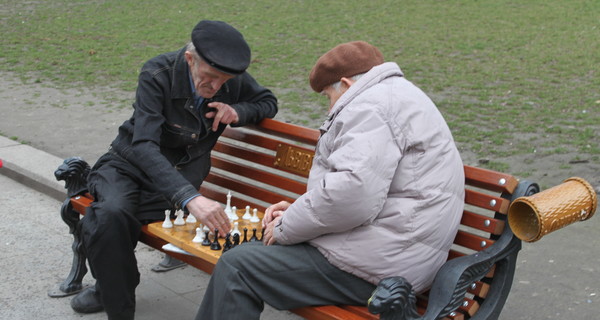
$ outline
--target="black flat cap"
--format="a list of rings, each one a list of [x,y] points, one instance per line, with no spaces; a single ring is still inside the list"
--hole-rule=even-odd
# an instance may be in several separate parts
[[[196,25],[191,34],[192,42],[201,58],[206,61],[209,65],[221,71],[229,74],[236,75],[243,73],[248,68],[251,57],[251,51],[242,34],[236,29],[230,25],[222,21],[218,21],[202,20]]]

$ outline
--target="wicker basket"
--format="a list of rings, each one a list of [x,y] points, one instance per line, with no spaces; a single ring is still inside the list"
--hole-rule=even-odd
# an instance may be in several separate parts
[[[509,207],[508,220],[510,226],[516,236],[523,241],[532,242],[539,240],[545,235],[575,222],[587,220],[593,216],[597,207],[597,196],[592,186],[582,178],[573,177],[563,181],[561,184],[531,196],[517,198]]]

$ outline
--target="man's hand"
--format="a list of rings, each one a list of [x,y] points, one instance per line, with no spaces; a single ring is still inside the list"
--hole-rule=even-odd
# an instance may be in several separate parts
[[[281,222],[282,217],[284,213],[284,211],[276,211],[274,214],[274,219],[266,226],[262,239],[262,241],[264,245],[272,245],[276,243],[276,240],[274,235],[275,229]]]
[[[264,245],[271,245],[276,243],[276,240],[274,236],[274,231],[275,227],[281,223],[282,217],[286,210],[291,204],[285,201],[280,202],[272,205],[265,210],[265,214],[263,218],[262,223],[264,230],[262,241]]]
[[[282,201],[280,202],[272,205],[268,207],[265,211],[264,218],[263,216],[262,224],[263,228],[267,228],[267,226],[275,217],[280,216],[281,216],[286,209],[292,204],[286,201]]]
[[[220,123],[227,124],[234,124],[238,122],[239,118],[237,113],[234,108],[227,104],[219,102],[210,102],[207,107],[216,109],[216,111],[211,111],[206,113],[205,116],[210,119],[210,118],[214,118],[212,129],[213,131],[217,131],[218,127]]]
[[[228,218],[220,204],[203,196],[199,196],[194,198],[187,203],[186,207],[190,213],[194,215],[200,222],[208,227],[212,231],[218,229],[221,236],[223,236],[231,230],[231,226]]]

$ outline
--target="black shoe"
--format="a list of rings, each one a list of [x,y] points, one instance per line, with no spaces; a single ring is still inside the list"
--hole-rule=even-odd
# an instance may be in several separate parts
[[[95,313],[104,310],[101,299],[99,290],[98,292],[94,286],[85,289],[75,296],[71,301],[71,306],[73,310],[79,313]]]

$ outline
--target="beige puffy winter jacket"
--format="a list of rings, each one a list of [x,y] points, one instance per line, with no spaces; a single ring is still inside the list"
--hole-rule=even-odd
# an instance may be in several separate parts
[[[279,244],[293,244],[307,241],[318,249],[335,266],[375,284],[383,278],[398,275],[407,278],[418,293],[430,286],[437,271],[446,260],[448,252],[455,236],[462,213],[464,200],[464,174],[462,162],[447,124],[433,102],[417,87],[405,79],[397,64],[388,62],[373,68],[350,87],[334,105],[321,129],[321,133],[309,178],[307,192],[295,201],[286,211],[280,228],[276,228],[275,236]]]

